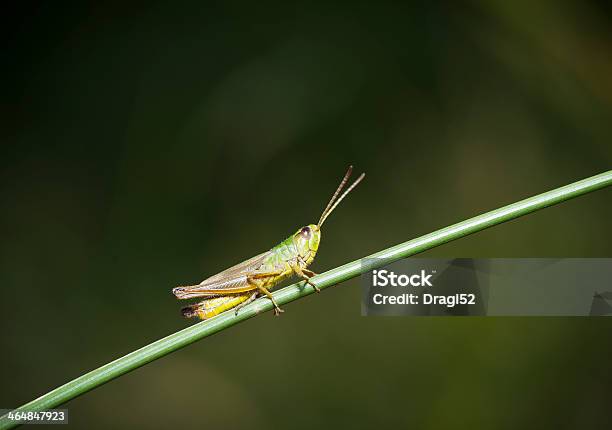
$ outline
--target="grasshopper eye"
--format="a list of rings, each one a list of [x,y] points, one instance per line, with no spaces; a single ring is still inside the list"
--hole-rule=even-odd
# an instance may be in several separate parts
[[[310,239],[311,235],[311,229],[308,227],[303,227],[300,232],[301,236],[305,239]]]

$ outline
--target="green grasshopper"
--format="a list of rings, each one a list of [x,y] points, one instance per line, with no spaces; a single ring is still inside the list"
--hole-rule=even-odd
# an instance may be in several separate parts
[[[275,315],[285,312],[278,306],[269,290],[294,274],[302,278],[318,292],[321,290],[309,279],[317,274],[307,268],[314,259],[319,247],[322,224],[344,198],[349,194],[366,175],[362,173],[338,199],[353,170],[351,165],[321,216],[318,223],[305,226],[268,251],[236,265],[209,278],[196,285],[180,286],[173,289],[173,293],[178,299],[205,298],[203,301],[183,308],[181,313],[188,318],[198,316],[202,320],[211,318],[226,310],[234,308],[237,315],[238,310],[254,300],[261,294],[266,296],[273,302]]]

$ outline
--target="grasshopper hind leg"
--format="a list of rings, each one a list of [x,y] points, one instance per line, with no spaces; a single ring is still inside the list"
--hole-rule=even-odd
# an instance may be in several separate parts
[[[274,306],[274,315],[277,316],[284,312],[284,310],[279,307],[274,298],[268,289],[262,286],[257,286],[258,290],[262,293],[266,295],[272,302]]]
[[[239,310],[241,309],[252,302],[256,299],[259,293],[257,292],[255,292],[245,301],[236,306],[234,310],[235,311],[235,315],[238,315]]]
[[[273,296],[267,288],[263,286],[260,280],[262,279],[264,280],[273,277],[279,276],[283,273],[282,270],[276,270],[267,272],[261,271],[262,272],[252,273],[248,278],[248,283],[258,290],[260,292],[266,295],[270,299],[274,306],[274,315],[277,316],[284,312],[278,305]]]

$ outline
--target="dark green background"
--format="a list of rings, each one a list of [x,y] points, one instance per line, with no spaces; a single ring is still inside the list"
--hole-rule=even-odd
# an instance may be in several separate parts
[[[314,271],[322,271],[490,209],[609,169],[612,161],[612,36],[610,10],[603,2],[561,1],[509,2],[502,1],[461,3],[260,3],[93,5],[52,2],[20,4],[20,10],[3,10],[0,282],[1,294],[0,407],[15,407],[78,375],[188,325],[170,291],[175,285],[198,281],[230,265],[270,248],[302,225],[316,220],[348,164],[368,173],[366,180],[326,223]],[[264,315],[163,358],[69,403],[73,428],[357,428],[398,425],[413,428],[553,426],[557,429],[603,426],[610,423],[612,320],[601,318],[361,318],[359,282],[354,280],[288,306],[282,318]],[[612,257],[610,190],[603,190],[424,253],[432,257]]]

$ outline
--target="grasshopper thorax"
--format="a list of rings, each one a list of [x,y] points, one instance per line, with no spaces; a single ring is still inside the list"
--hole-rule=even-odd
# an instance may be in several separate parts
[[[293,236],[293,240],[298,254],[307,265],[311,263],[315,256],[319,246],[321,230],[318,225],[310,224],[299,229]]]

